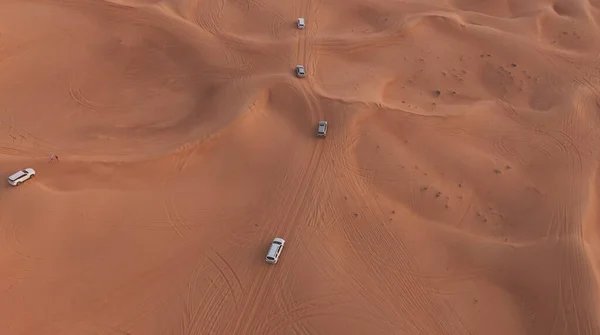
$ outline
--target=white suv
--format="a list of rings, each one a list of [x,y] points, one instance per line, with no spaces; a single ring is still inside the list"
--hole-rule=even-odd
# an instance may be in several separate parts
[[[317,136],[320,137],[326,137],[327,132],[328,128],[328,122],[326,121],[321,121],[318,123]]]
[[[304,78],[306,74],[305,69],[303,65],[297,65],[295,69],[296,76],[299,78]]]
[[[34,169],[30,168],[26,168],[15,173],[8,177],[8,183],[13,186],[18,186],[25,181],[29,179],[34,177],[36,173]]]
[[[275,264],[277,263],[285,243],[285,240],[277,237],[273,241],[268,251],[266,258],[266,262],[271,264]]]

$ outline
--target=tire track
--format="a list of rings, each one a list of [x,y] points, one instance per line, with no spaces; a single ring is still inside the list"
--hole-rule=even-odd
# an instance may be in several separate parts
[[[434,324],[426,331],[430,333],[451,331],[456,334],[466,334],[470,333],[460,316],[446,300],[439,301],[435,298],[431,298],[427,293],[432,290],[430,282],[410,276],[406,276],[404,281],[410,295],[406,298],[411,301],[413,306],[417,306],[422,313],[434,320]],[[363,232],[351,223],[342,225],[344,235],[347,240],[360,242],[374,240],[381,242],[394,241],[394,247],[383,246],[387,250],[396,250],[399,254],[393,258],[394,262],[386,264],[386,268],[394,268],[401,273],[405,273],[417,267],[417,261],[394,231],[383,228],[384,226],[377,224],[372,225]],[[358,195],[357,204],[364,203],[365,207],[358,205],[356,210],[364,222],[385,222],[385,213],[376,196],[377,192],[369,186],[367,182],[357,179],[355,175],[349,174],[351,180],[341,187],[348,189],[345,193]],[[397,295],[394,287],[387,284],[389,280],[377,268],[372,260],[381,254],[370,244],[364,244],[361,251],[351,248],[357,258],[363,260],[365,265],[369,268],[374,279],[381,283],[381,292],[387,296],[392,297]],[[453,316],[451,317],[444,317],[440,314],[433,313],[433,306],[438,306],[445,310],[444,316]],[[390,301],[393,313],[407,313],[397,306]]]
[[[140,308],[141,311],[132,318],[127,321],[120,323],[113,327],[121,328],[125,328],[125,331],[128,331],[134,328],[137,324],[146,319],[152,314],[156,314],[159,309],[164,308],[166,301],[160,301],[156,303],[150,298],[146,298],[143,302]]]
[[[575,270],[571,261],[567,260],[567,268],[569,275],[568,284],[568,293],[571,297],[571,301],[574,301],[573,306],[573,313],[575,317],[575,327],[577,330],[577,334],[582,334],[581,329],[579,324],[581,319],[579,309],[579,303],[586,300],[576,294],[576,290],[573,288],[573,284],[574,278],[580,278],[582,269],[577,267]],[[575,258],[575,262],[577,262],[577,255],[570,255],[569,259]],[[593,334],[591,333],[582,333],[585,334]]]
[[[212,280],[209,285],[199,304],[193,307],[193,303],[196,292],[196,283],[203,267],[201,264],[201,260],[199,259],[192,273],[188,282],[185,300],[185,310],[184,319],[181,324],[181,334],[191,335],[195,328],[203,305],[209,294],[215,295],[220,290],[213,289],[218,280]]]
[[[317,65],[319,57],[319,54],[313,46],[318,32],[318,25],[313,18],[316,18],[321,4],[321,0],[307,0],[306,19],[307,25],[305,28],[306,32],[305,47],[305,53],[304,57],[306,66],[308,66],[307,73],[310,73],[309,81],[311,84],[311,93],[315,91],[312,87],[316,86],[315,80]],[[306,30],[309,25],[310,27]]]
[[[310,24],[310,17],[309,10],[310,4],[309,0],[305,0],[301,2],[303,9],[302,17],[305,19],[305,27],[302,31],[302,60],[302,64],[306,67],[310,64],[307,63],[308,57],[307,58],[308,51],[308,40],[309,34],[307,29]],[[309,69],[306,70],[307,74]],[[310,69],[312,72],[312,66]]]
[[[18,134],[26,139],[32,139],[34,148],[37,146],[41,144],[41,148],[40,148],[44,153],[49,150],[54,151],[58,149],[61,150],[64,148],[60,147],[59,147],[55,144],[51,142],[36,136],[32,134],[25,129],[21,128],[22,129],[18,129]],[[26,135],[21,135],[24,134]]]
[[[557,328],[557,324],[559,311],[563,318],[564,318],[566,314],[564,307],[563,298],[563,293],[562,295],[563,289],[563,274],[562,270],[560,270],[558,276],[558,285],[557,289],[558,295],[557,300],[555,304],[556,307],[554,313],[554,317],[552,321],[552,325],[550,335],[554,335]],[[559,263],[558,268],[562,269],[561,261],[562,261],[560,255],[558,259]]]
[[[547,232],[547,239],[554,241],[558,240],[561,235],[565,225],[563,222],[566,222],[566,211],[562,202],[558,202],[560,203],[554,205],[555,209],[553,212]]]
[[[167,217],[169,222],[171,225],[173,229],[178,235],[183,237],[184,236],[181,229],[174,219],[171,213],[173,211],[172,210],[168,204],[168,200],[165,200],[163,203],[165,213]]]
[[[313,63],[309,64],[309,57],[310,55],[308,38],[312,30],[310,19],[311,4],[310,0],[302,0],[299,5],[299,9],[296,9],[296,17],[300,18],[301,17],[305,19],[305,28],[299,31],[299,35],[297,49],[297,64],[304,65],[306,73],[308,77],[303,79],[307,79],[310,84],[313,84],[312,74],[314,73],[314,68]],[[299,87],[302,95],[304,96],[307,102],[310,112],[313,117],[312,121],[316,123],[314,119],[315,113],[318,118],[322,116],[319,104],[313,90],[305,86],[304,83],[300,83]]]
[[[174,173],[179,173],[184,171],[189,161],[199,150],[201,145],[204,144],[214,145],[214,139],[208,139],[207,144],[206,142],[197,144],[187,144],[180,148],[174,170]]]
[[[163,201],[163,205],[164,211],[168,221],[174,230],[179,236],[183,237],[184,235],[183,230],[187,230],[188,232],[192,232],[191,228],[187,225],[181,217],[176,207],[173,202],[173,198],[170,191],[168,189],[168,181],[169,177],[166,178],[165,183],[163,194],[166,196]]]
[[[581,176],[583,168],[583,160],[582,155],[574,141],[571,136],[570,136],[565,132],[560,130],[556,130],[557,135],[553,135],[550,133],[547,134],[557,143],[560,143],[566,152],[571,153],[572,162],[572,166],[570,166],[576,170],[571,172],[578,174],[577,175]],[[558,137],[562,137],[564,140],[564,142],[559,139]]]
[[[82,91],[78,86],[75,79],[71,79],[69,83],[69,92],[70,96],[75,102],[84,107],[91,110],[96,111],[102,108],[109,108],[116,107],[116,105],[102,105],[94,103],[87,98]]]
[[[592,324],[584,311],[584,315],[586,326],[586,331],[582,332],[582,328],[580,324],[582,320],[581,312],[577,309],[580,302],[586,301],[589,295],[583,296],[576,292],[588,292],[589,287],[582,282],[581,277],[582,268],[575,267],[573,262],[580,265],[579,258],[575,250],[579,245],[568,243],[561,247],[559,258],[558,275],[558,293],[557,310],[553,321],[551,334],[555,333],[559,316],[564,323],[562,328],[570,334],[593,334],[597,332],[593,330]],[[577,281],[578,288],[583,288],[579,291],[575,289],[574,280]],[[566,306],[572,306],[572,309],[567,310]]]
[[[301,31],[298,39],[297,46],[297,55],[296,53],[297,64],[303,65],[300,63],[301,59],[301,54],[304,54],[303,50],[302,52],[304,46],[303,39],[305,38],[303,33]]]
[[[269,27],[269,33],[274,37],[277,39],[279,39],[280,38],[279,33],[282,23],[281,19],[278,19],[278,17],[274,15],[275,16],[272,16]]]
[[[303,174],[298,188],[292,201],[293,204],[300,204],[295,206],[295,210],[292,210],[292,216],[285,220],[287,229],[284,229],[283,234],[287,236],[295,229],[290,229],[299,226],[296,222],[302,209],[306,208],[306,197],[310,188],[313,183],[316,174],[322,160],[321,159],[323,155],[323,147],[324,143],[322,141],[318,141],[315,146],[307,168]]]
[[[217,270],[228,286],[234,300],[236,306],[238,306],[238,295],[244,292],[243,286],[236,272],[228,261],[217,251],[213,247],[209,246],[209,249],[214,256],[207,255],[208,259],[211,263]],[[223,266],[219,266],[215,260],[214,261],[215,256],[224,267],[229,271],[230,275],[228,276],[223,269]],[[237,290],[240,293],[236,293]]]
[[[588,224],[589,216],[589,206],[593,206],[597,201],[597,191],[596,193],[598,165],[596,165],[590,181],[583,185],[587,192],[587,197],[584,203],[580,192],[575,193],[575,205],[585,204],[584,209],[580,210],[576,207],[573,221],[580,224],[576,225],[576,233],[573,239],[573,248],[569,248],[570,254],[570,261],[566,263],[570,266],[567,273],[571,274],[571,292],[574,301],[582,302],[584,307],[581,314],[581,319],[578,314],[577,320],[583,324],[578,327],[579,332],[583,328],[583,334],[594,334],[599,333],[600,327],[593,312],[596,305],[596,297],[587,293],[594,291],[594,287],[597,282],[597,274],[593,260],[590,256],[586,246],[583,233],[584,228],[583,226]],[[576,308],[582,304],[576,304]]]
[[[572,106],[572,112],[568,114],[567,120],[564,123],[564,130],[560,129],[557,131],[558,135],[564,139],[575,155],[575,161],[573,162],[576,175],[580,177],[583,172],[583,160],[582,155],[576,142],[570,134],[586,134],[581,128],[582,119],[585,118],[585,121],[588,121],[586,117],[586,108],[587,97],[583,92],[577,91]],[[588,133],[589,137],[593,137],[592,134]]]
[[[289,297],[291,289],[296,288],[291,286],[289,290],[282,292],[281,299],[281,304],[282,310],[286,306],[293,306],[293,302]],[[294,327],[297,325],[292,325],[292,330],[294,334],[307,335],[305,327]],[[267,321],[264,325],[269,325],[270,328],[277,316],[276,314]],[[267,334],[267,335],[271,332],[269,329],[265,330],[266,329],[261,329],[263,334]],[[286,311],[283,316],[284,320],[289,318]]]
[[[223,309],[228,296],[232,297],[237,309],[237,297],[243,290],[236,273],[231,266],[212,246],[200,254],[207,257],[199,257],[197,264],[188,281],[185,297],[186,304],[185,317],[181,325],[181,333],[188,335],[206,334],[212,332],[217,325]],[[197,282],[201,274],[205,274],[210,281],[198,303],[194,304],[196,294]],[[209,274],[213,272],[209,271],[210,266],[216,269],[216,277]],[[228,269],[231,273],[227,274]]]
[[[330,317],[337,317],[344,316],[350,320],[359,320],[366,324],[372,325],[374,327],[379,329],[382,334],[392,334],[395,332],[392,330],[384,327],[380,324],[374,323],[370,319],[354,314],[351,315],[342,313],[330,312],[320,312],[318,313],[310,313],[300,316],[298,316],[292,319],[287,323],[274,330],[274,331],[278,331],[285,328],[286,324],[288,327],[290,326],[298,324],[302,321],[312,318],[317,317],[329,316]],[[440,334],[447,334],[443,330]],[[274,333],[270,332],[269,335]]]
[[[285,306],[294,306],[289,310],[283,312],[283,315],[271,317],[265,324],[271,326],[271,329],[264,333],[268,335],[275,334],[279,334],[279,331],[289,326],[296,334],[309,334],[304,327],[299,325],[295,320],[299,320],[303,318],[307,315],[319,315],[319,313],[325,309],[346,304],[351,304],[353,300],[347,299],[343,299],[340,301],[331,298],[345,298],[343,294],[338,292],[328,294],[309,299],[308,300],[297,304],[293,304],[293,300],[289,296],[289,291],[286,291],[288,295],[284,293],[283,304]]]
[[[294,240],[295,245],[300,245],[305,244],[304,240],[306,236],[305,234],[298,235],[294,232],[302,228],[311,228],[312,231],[316,225],[317,227],[320,219],[320,213],[322,194],[325,187],[324,179],[328,176],[329,165],[325,165],[324,169],[319,169],[318,164],[309,176],[308,182],[304,188],[305,192],[301,197],[300,204],[294,218],[290,221],[287,227],[291,228],[285,234],[290,237],[297,236],[301,237]],[[299,324],[291,324],[292,328],[296,334],[309,334],[303,326]],[[293,253],[288,256],[288,261],[294,263],[299,256],[299,253]],[[304,218],[304,214],[306,217],[302,222],[298,222],[300,218]],[[320,163],[321,158],[317,157],[317,164]],[[261,332],[263,333],[267,330],[260,328]],[[264,325],[270,325],[270,322]]]
[[[311,121],[316,128],[316,123],[323,117],[318,99],[316,95],[312,89],[308,88],[305,82],[298,85],[291,86],[303,97],[306,102],[309,112],[310,117],[311,115]],[[312,83],[309,79],[309,84],[313,84]]]
[[[575,206],[579,206],[582,202],[580,191],[583,175],[584,160],[580,151],[577,145],[571,136],[564,130],[559,129],[546,133],[556,142],[562,144],[566,153],[569,158],[569,178],[566,184],[567,190],[566,199],[560,200],[558,217],[551,223],[554,227],[551,228],[555,239],[564,239],[574,234],[577,239],[581,241],[583,237],[582,232],[582,224],[580,211],[576,209],[573,211],[570,202],[574,202]],[[574,113],[570,113],[569,118],[566,123],[567,125],[571,124],[574,132],[580,131],[577,126],[577,122],[572,120]],[[580,95],[574,104],[575,113],[579,113],[581,96]]]
[[[10,156],[22,156],[26,155],[31,154],[31,152],[23,150],[13,147],[0,147],[0,154]]]
[[[336,153],[331,155],[334,159],[339,164],[343,171],[340,175],[352,174],[359,179],[352,179],[357,180],[361,179],[367,182],[372,183],[374,180],[374,173],[368,169],[361,166],[355,156],[356,149],[362,140],[370,134],[359,129],[351,133],[345,131],[340,138],[343,140],[336,141]],[[354,125],[350,126],[354,128]]]
[[[211,334],[212,330],[218,323],[219,317],[223,315],[223,309],[225,306],[227,288],[226,284],[221,282],[218,290],[219,294],[210,294],[209,298],[203,306],[202,312],[203,313],[199,314],[203,316],[198,319],[202,321],[200,326],[196,327],[196,331],[189,335],[198,335]]]
[[[575,274],[575,279],[576,279],[574,287],[578,289],[577,301],[583,301],[585,306],[594,306],[596,305],[595,300],[588,292],[593,292],[592,281],[590,280],[585,280],[584,274],[589,274],[591,278],[595,278],[592,267],[594,266],[585,262],[583,256],[586,252],[581,243],[577,243],[577,252],[574,256],[577,264],[577,269],[573,269],[570,273]],[[595,315],[589,310],[593,310],[593,307],[592,308],[583,310],[583,322],[584,330],[583,334],[594,334],[599,332],[600,328],[597,322],[594,325]]]
[[[513,148],[509,148],[506,144],[505,139],[504,141],[504,136],[500,135],[497,140],[492,140],[492,148],[495,153],[500,156],[508,156],[513,159],[516,159],[519,164],[525,164],[524,157],[515,150]]]
[[[16,224],[7,223],[4,219],[4,207],[0,211],[0,222],[5,244],[8,248],[10,252],[19,257],[30,260],[35,259],[42,259],[38,257],[33,257],[18,250],[22,247],[19,236]]]
[[[295,192],[289,207],[292,214],[291,219],[290,217],[284,218],[282,222],[285,226],[280,235],[286,240],[300,225],[296,222],[302,209],[306,208],[306,196],[308,189],[315,174],[318,166],[320,156],[323,152],[321,142],[317,142],[314,147],[308,167],[304,171],[300,179],[299,184]],[[252,286],[253,287],[248,294],[247,303],[242,310],[249,310],[246,308],[251,307],[245,319],[252,320],[255,318],[259,304],[256,298],[264,295],[264,291],[269,286],[268,273],[257,280],[261,280]],[[249,334],[248,329],[250,323],[242,323],[238,321],[234,330],[234,334],[238,334],[242,335]],[[248,307],[249,301],[252,301],[252,305]],[[263,328],[265,325],[261,325]],[[237,332],[239,329],[240,333]]]
[[[248,16],[250,9],[250,5],[251,1],[243,0],[237,0],[233,1],[235,4],[235,5],[239,6],[241,11],[242,11],[243,15],[244,18]]]
[[[182,329],[182,334],[189,335],[193,335],[204,334],[203,329],[208,325],[215,322],[214,315],[217,312],[221,310],[224,303],[227,290],[226,288],[226,284],[217,279],[213,279],[207,289],[200,302],[192,309],[191,316],[189,323],[186,323],[184,329]]]
[[[280,234],[283,238],[287,238],[300,226],[297,222],[301,211],[307,207],[307,195],[317,173],[323,151],[323,143],[319,140],[313,147],[309,162],[307,167],[300,176],[298,186],[293,194],[291,201],[291,210],[287,216],[283,218],[284,229]],[[259,304],[256,298],[263,295],[268,283],[269,272],[265,272],[256,279],[249,291],[243,309],[247,311],[250,306],[249,312],[244,317],[245,320],[253,320],[257,314]],[[297,52],[298,64],[306,66],[307,54],[307,48],[306,31],[301,31],[298,39]],[[307,102],[310,114],[315,118],[315,114],[320,114],[316,99],[301,82],[299,86],[301,92]],[[251,324],[247,321],[243,321],[240,316],[237,321],[234,327],[233,334],[248,334],[249,328]],[[308,5],[303,1],[300,8],[304,8]],[[299,13],[298,17],[306,17],[305,13]],[[262,324],[257,331],[268,325]],[[296,327],[296,331],[301,330]]]
[[[317,223],[325,220],[326,214],[331,211],[327,209],[329,206],[327,201],[323,201],[316,204],[316,207],[313,213],[312,218],[309,218],[306,223],[306,228],[314,229],[318,229],[321,231],[325,231],[324,227]],[[320,181],[330,176],[329,169],[325,169],[327,170],[323,174],[323,178],[320,178]],[[319,182],[318,185],[324,185]]]
[[[248,329],[254,319],[259,303],[257,297],[262,296],[269,280],[272,276],[273,272],[269,272],[269,268],[265,267],[260,274],[255,277],[255,279],[247,292],[247,295],[243,305],[240,310],[243,312],[239,313],[233,327],[232,335],[244,335],[249,334]],[[243,313],[244,311],[248,311],[248,313]]]
[[[177,168],[176,168],[178,172],[183,172],[187,166],[188,163],[191,158],[195,152],[196,150],[194,149],[192,150],[190,150],[186,153],[182,154],[182,155],[178,161],[177,166]]]
[[[288,213],[279,224],[284,224],[285,226],[279,235],[286,239],[296,230],[299,224],[296,222],[302,209],[306,208],[306,195],[313,179],[320,161],[320,157],[323,153],[321,141],[317,141],[313,147],[310,160],[307,167],[299,178],[298,185],[294,191],[288,193],[293,194],[290,204],[287,208],[290,209]],[[257,278],[248,292],[245,304],[242,310],[249,312],[244,316],[245,320],[252,320],[255,318],[259,304],[257,297],[263,296],[266,288],[268,288],[269,278],[273,272],[265,272]],[[242,335],[249,334],[249,328],[251,324],[238,318],[234,328],[233,334],[238,334]]]
[[[297,47],[297,62],[305,67],[306,75],[310,78],[314,70],[311,64],[309,64],[309,41],[308,41],[311,30],[310,24],[311,26],[310,15],[311,17],[310,8],[311,10],[310,3],[311,4],[310,0],[301,0],[299,6],[296,10],[296,18],[305,18],[305,25],[304,29],[299,31],[299,35]]]
[[[543,135],[552,140],[561,153],[570,154],[568,153],[573,153],[580,158],[581,156],[576,147],[570,142],[568,146],[556,137],[558,136],[551,134],[554,132],[558,132],[559,134],[563,134],[559,131],[546,131],[539,128],[535,126],[531,126],[519,119],[518,113],[514,109],[514,108],[499,100],[495,101],[501,108],[504,113],[514,122],[523,128],[534,132]]]
[[[226,0],[212,0],[210,4],[206,5],[197,0],[193,5],[192,14],[194,18],[193,22],[198,26],[215,35],[219,35],[223,31],[223,27],[220,23],[222,14],[224,10],[226,4]]]
[[[328,36],[321,36],[316,39],[315,46],[319,54],[328,55],[350,54],[369,50],[384,49],[401,45],[409,34],[407,34],[407,30],[402,27],[392,32],[384,31],[367,35],[349,36],[344,37]]]
[[[79,89],[74,89],[71,82],[70,82],[69,87],[69,93],[71,98],[78,104],[88,109],[92,110],[96,110],[94,106],[89,103],[83,96],[83,95]]]
[[[341,219],[345,216],[340,209],[330,201],[326,201],[325,212],[329,216],[329,220],[327,220],[328,224],[324,225],[319,225],[315,224],[310,226],[320,234],[325,234],[333,231],[335,227],[340,228],[344,223]],[[345,240],[349,243],[351,241]]]
[[[260,271],[254,278],[249,287],[245,292],[242,305],[235,321],[227,324],[234,329],[226,333],[244,335],[249,334],[248,329],[251,325],[252,321],[255,317],[257,308],[260,303],[259,297],[264,296],[265,289],[267,288],[273,275],[269,267],[263,267]],[[270,221],[277,226],[265,230],[260,239],[264,240],[273,238],[272,233],[268,230],[277,231],[281,223],[286,224],[285,220],[286,212],[282,211],[293,207],[295,203],[291,200],[294,199],[297,192],[283,192],[284,190],[288,189],[290,184],[293,185],[295,180],[300,179],[297,184],[301,184],[301,177],[288,181],[287,180],[288,173],[286,172],[283,178],[286,182],[286,187],[281,187],[284,196],[275,202],[282,205],[277,206],[282,210],[276,210],[273,214],[268,217],[266,225],[268,226]],[[298,166],[295,163],[302,155],[296,151],[291,166]],[[316,145],[312,150],[316,150]]]
[[[261,0],[249,0],[248,2],[253,4],[254,5],[263,9],[268,12],[275,18],[277,18],[281,20],[281,22],[288,22],[288,19],[279,11],[273,6],[271,6],[265,3],[265,1]]]
[[[590,264],[583,261],[586,253],[583,247],[584,243],[583,228],[584,223],[583,212],[580,208],[584,203],[581,190],[583,188],[589,191],[588,180],[584,181],[583,172],[584,162],[580,151],[576,143],[568,133],[577,134],[585,134],[581,129],[581,119],[585,117],[586,95],[582,92],[578,91],[572,105],[572,110],[564,124],[565,129],[558,130],[558,135],[565,139],[575,156],[571,155],[572,163],[570,167],[571,179],[568,184],[568,197],[565,203],[566,218],[565,223],[565,235],[559,237],[563,241],[574,242],[566,244],[567,249],[565,253],[567,257],[565,261],[566,272],[569,276],[568,281],[568,293],[574,303],[573,308],[574,320],[577,334],[592,334],[598,331],[598,325],[594,326],[588,309],[580,310],[581,303],[585,306],[593,306],[594,302],[590,295],[583,292],[592,292],[590,280],[585,280],[585,276],[594,277],[590,270]],[[598,91],[593,91],[596,96]]]

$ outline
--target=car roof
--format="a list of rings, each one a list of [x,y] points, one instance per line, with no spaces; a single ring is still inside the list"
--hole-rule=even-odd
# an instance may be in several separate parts
[[[267,254],[267,256],[274,256],[281,245],[279,244],[271,244],[271,245]]]
[[[9,176],[9,179],[14,180],[26,174],[23,170],[20,170],[16,172]]]

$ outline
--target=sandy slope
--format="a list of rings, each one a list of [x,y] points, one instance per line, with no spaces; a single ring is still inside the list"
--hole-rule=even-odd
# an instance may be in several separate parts
[[[0,173],[4,176],[29,165],[38,171],[38,177],[18,188],[0,188],[0,334],[158,334],[452,334],[519,335],[600,334],[599,310],[600,232],[598,227],[600,134],[600,0],[420,0],[399,1],[377,0],[1,0],[0,5]],[[265,250],[276,235],[289,241],[278,265],[265,265]],[[315,139],[315,124],[323,118],[331,123],[326,140]],[[295,64],[306,64],[308,77],[301,80],[292,76]],[[301,32],[294,27],[296,17],[306,17],[307,29]],[[61,163],[48,163],[51,153],[59,154]]]

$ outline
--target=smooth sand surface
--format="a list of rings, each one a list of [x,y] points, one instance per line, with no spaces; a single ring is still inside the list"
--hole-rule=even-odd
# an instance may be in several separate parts
[[[600,236],[598,211],[600,133],[600,1],[596,0],[161,0],[1,0],[0,5],[0,176],[31,166],[37,170],[36,178],[18,187],[0,187],[0,335],[31,335],[326,334],[572,335],[600,334],[599,307]],[[278,265],[267,265],[264,259],[271,240],[278,235],[288,241]],[[330,122],[326,140],[315,137],[318,120]],[[306,65],[306,79],[293,76],[296,64]],[[306,30],[294,27],[298,16],[306,19]],[[49,163],[50,154],[58,154],[61,162]]]

